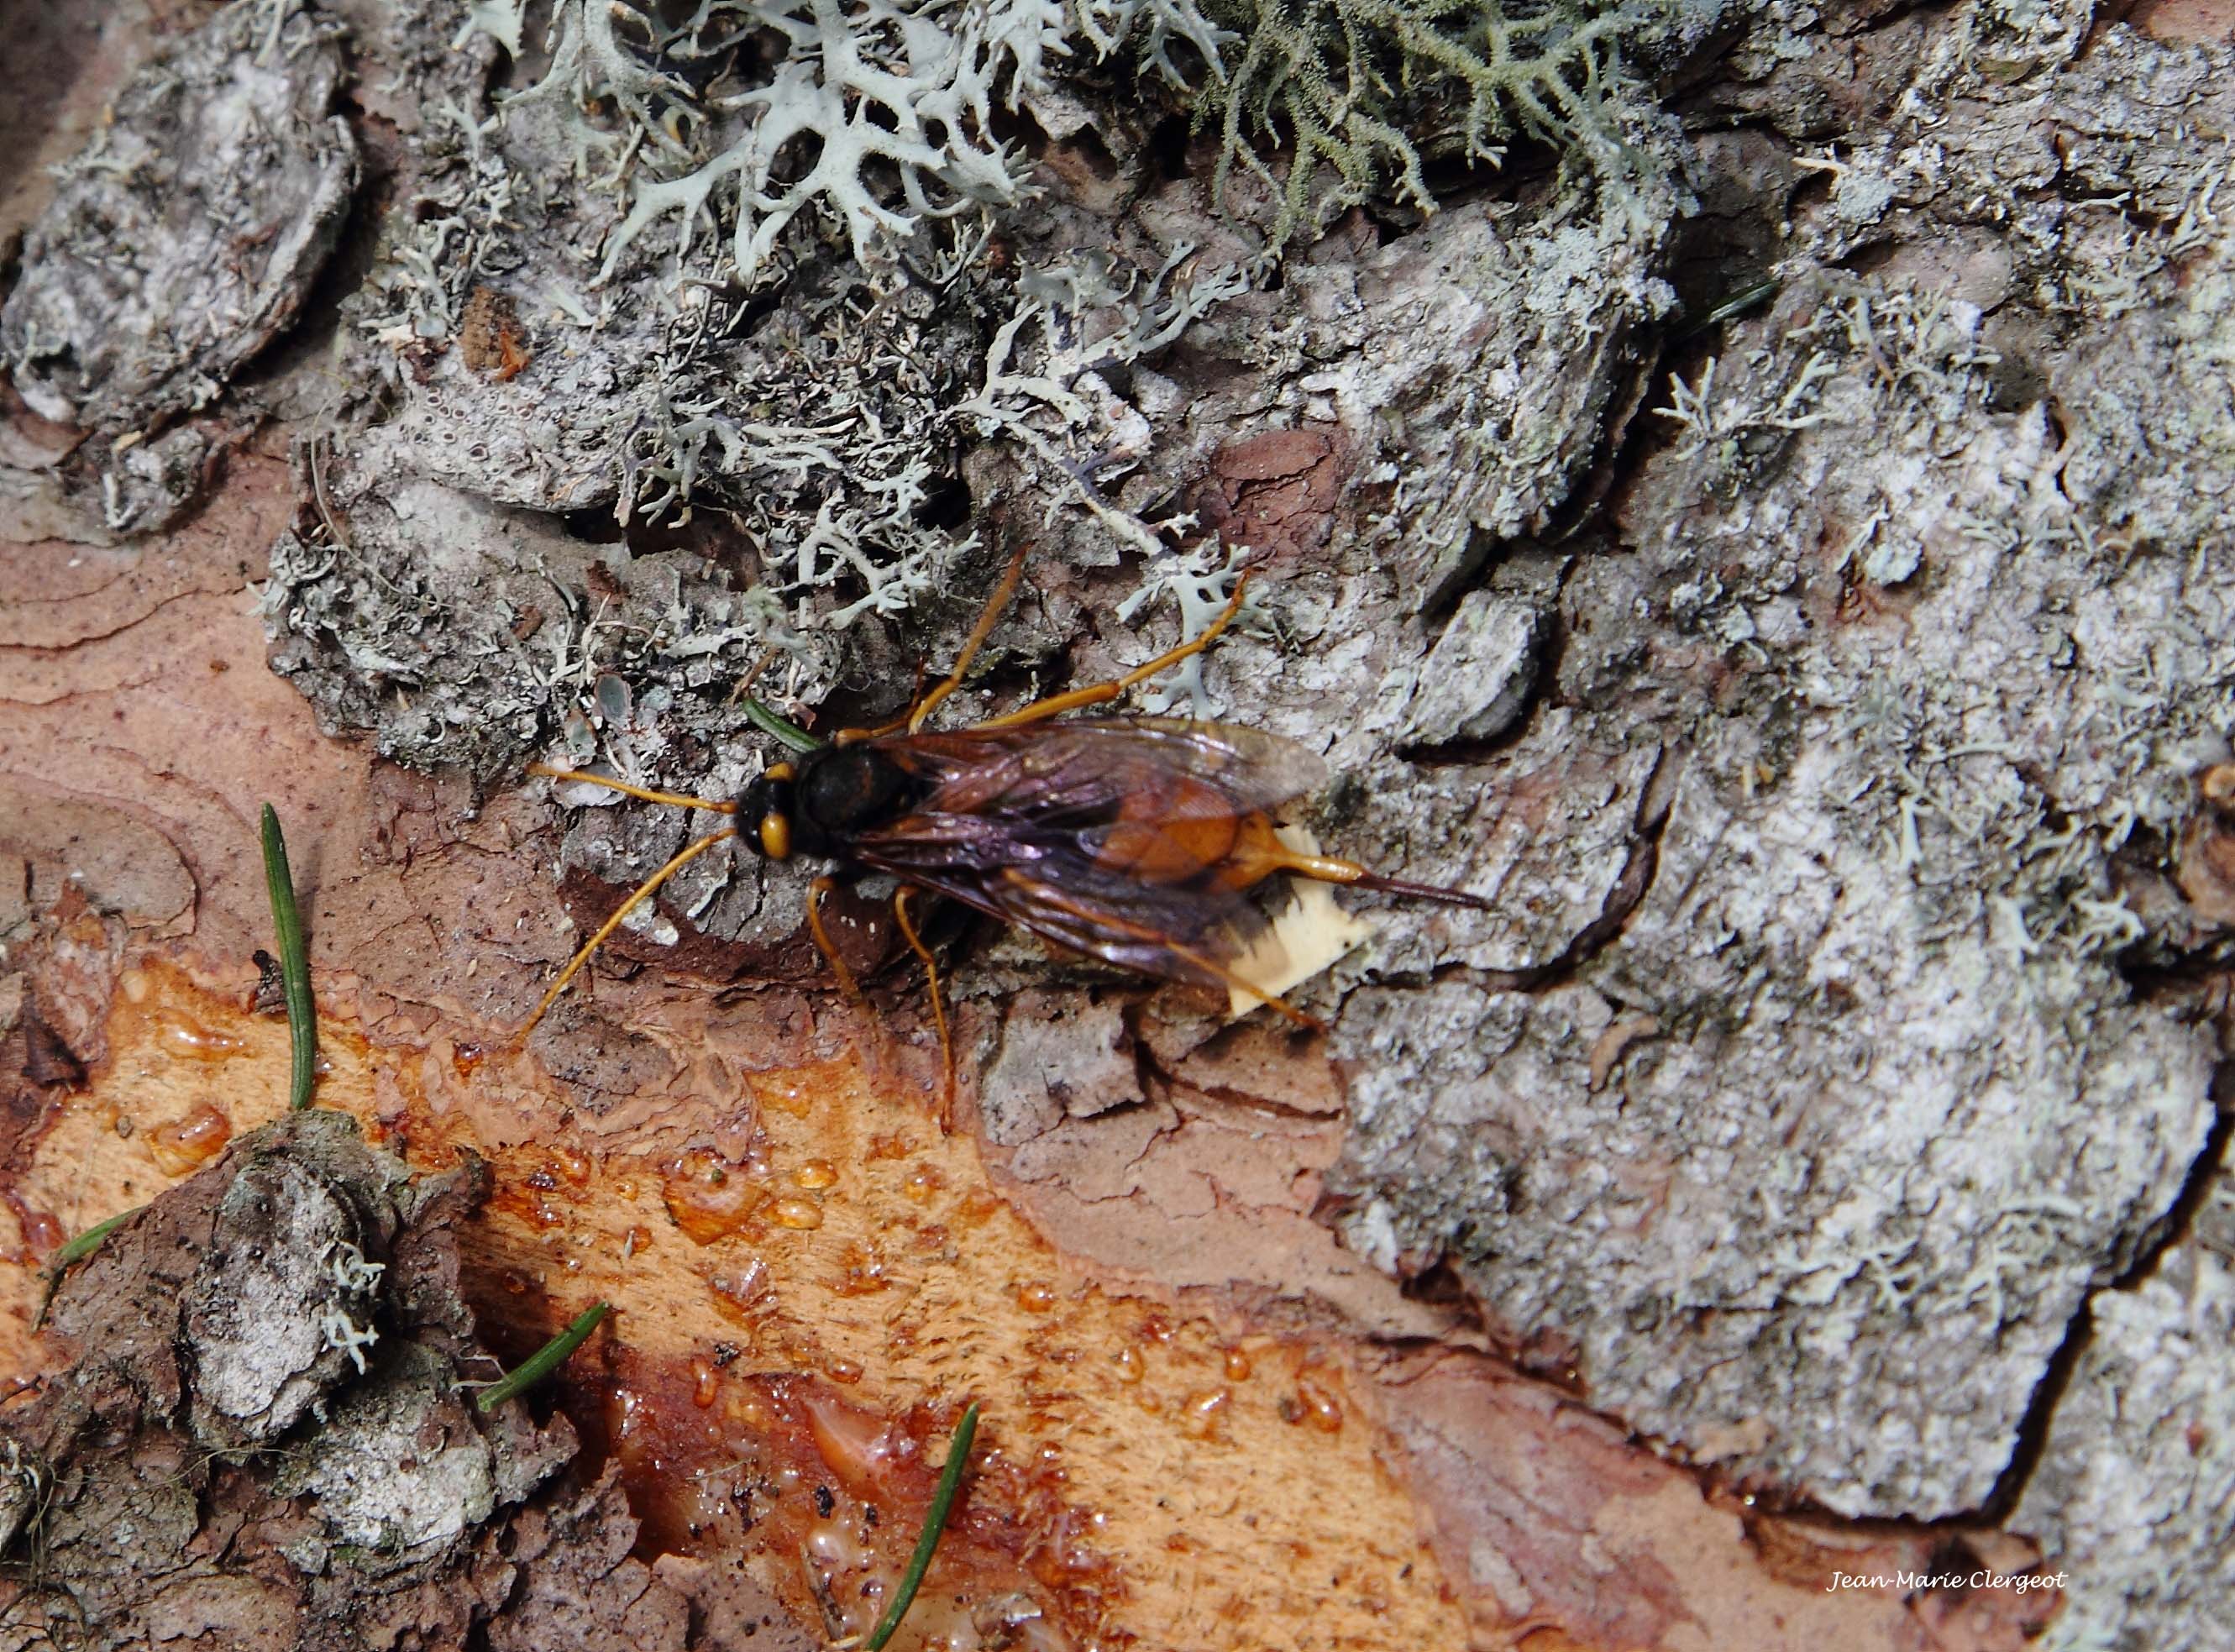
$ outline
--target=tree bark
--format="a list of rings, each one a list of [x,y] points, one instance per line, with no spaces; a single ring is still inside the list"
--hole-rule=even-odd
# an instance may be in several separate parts
[[[7,183],[9,399],[0,435],[0,994],[4,1052],[0,1645],[814,1645],[866,1632],[890,1596],[963,1405],[986,1419],[961,1505],[898,1647],[2206,1646],[2235,1527],[2223,960],[2235,912],[2235,584],[2224,508],[2235,482],[2235,26],[2212,4],[1708,9],[1648,35],[1607,94],[1608,143],[1452,174],[1433,214],[1381,199],[1262,259],[1275,198],[1150,88],[1081,59],[990,121],[1039,190],[882,256],[818,205],[741,275],[729,198],[636,234],[627,206],[737,132],[688,85],[541,81],[549,62],[454,3],[147,4],[95,25],[18,7],[55,45],[7,69],[19,160],[91,159]],[[1393,903],[1278,927],[1328,967],[1297,993],[1310,1032],[950,917],[937,934],[960,1061],[950,1123],[929,1001],[876,888],[825,908],[866,1002],[832,989],[806,927],[807,875],[727,844],[678,875],[523,1041],[548,980],[628,889],[701,829],[680,810],[526,777],[536,758],[725,800],[774,759],[736,686],[823,733],[904,709],[917,665],[943,672],[1017,542],[1026,586],[945,714],[957,723],[1128,668],[1206,624],[1249,566],[1243,623],[1136,708],[1221,717],[1305,744],[1331,772],[1294,823],[1381,872],[1487,895],[1490,913]],[[307,919],[324,1058],[314,1113],[286,1116],[287,1039],[255,961],[272,945],[255,820],[265,800],[285,820]],[[545,1390],[482,1414],[467,1389],[603,1299],[616,1312]],[[63,1239],[136,1211],[57,1287],[51,1328],[33,1330]],[[626,148],[633,97],[671,110]]]

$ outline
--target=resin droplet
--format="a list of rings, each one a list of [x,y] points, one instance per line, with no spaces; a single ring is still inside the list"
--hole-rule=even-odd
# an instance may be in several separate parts
[[[776,1200],[771,1211],[772,1218],[780,1227],[795,1229],[814,1229],[823,1226],[823,1216],[821,1205],[812,1199],[793,1196]]]
[[[801,1189],[823,1190],[833,1186],[838,1180],[838,1170],[829,1160],[809,1160],[793,1172],[793,1180]]]
[[[224,1148],[230,1136],[230,1120],[214,1106],[206,1103],[180,1119],[149,1131],[145,1138],[154,1163],[168,1176],[183,1176],[207,1162]]]
[[[1197,1437],[1208,1437],[1216,1432],[1219,1422],[1230,1402],[1229,1390],[1220,1388],[1190,1394],[1186,1401],[1183,1413],[1184,1424],[1189,1432]]]
[[[707,1283],[719,1309],[729,1318],[744,1323],[751,1323],[757,1308],[768,1290],[768,1274],[765,1265],[756,1257],[740,1270],[715,1274]]]
[[[672,1219],[694,1242],[704,1244],[757,1227],[754,1219],[768,1198],[767,1191],[732,1166],[713,1150],[701,1148],[685,1153],[672,1166],[663,1184],[663,1196]]]
[[[1341,1406],[1327,1387],[1308,1373],[1299,1374],[1296,1386],[1296,1413],[1290,1420],[1304,1423],[1322,1432],[1334,1433],[1341,1431],[1344,1421]]]
[[[775,1078],[767,1075],[759,1075],[752,1082],[750,1087],[754,1096],[764,1105],[796,1118],[805,1118],[814,1108],[814,1098],[808,1087],[795,1079]]]
[[[172,1056],[206,1062],[228,1060],[245,1052],[245,1040],[217,1031],[174,1011],[161,1013],[155,1020],[161,1046]]]
[[[842,1272],[826,1286],[832,1293],[845,1298],[876,1293],[888,1288],[886,1265],[881,1257],[857,1242],[849,1242],[842,1258]]]

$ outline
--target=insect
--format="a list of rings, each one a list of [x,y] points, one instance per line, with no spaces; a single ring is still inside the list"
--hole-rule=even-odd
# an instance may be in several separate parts
[[[533,773],[592,783],[642,798],[731,814],[740,823],[691,842],[628,897],[556,979],[527,1026],[531,1029],[593,953],[632,909],[701,852],[738,836],[769,861],[818,856],[849,872],[888,874],[899,882],[893,909],[901,934],[926,967],[951,1099],[954,1055],[934,961],[914,919],[918,896],[940,895],[1031,932],[1058,947],[1157,978],[1228,988],[1309,1027],[1318,1023],[1234,967],[1249,934],[1265,923],[1251,896],[1283,875],[1485,910],[1490,903],[1469,892],[1384,876],[1353,861],[1304,851],[1283,837],[1272,812],[1326,780],[1321,758],[1294,741],[1235,724],[1150,717],[1073,717],[1203,652],[1232,622],[1244,596],[1245,573],[1222,613],[1203,632],[1115,680],[1065,692],[956,731],[926,731],[926,720],[957,687],[1014,591],[1024,565],[1018,551],[948,674],[902,718],[875,729],[841,731],[831,743],[767,768],[734,802],[696,798],[538,764]],[[808,909],[811,932],[843,990],[858,998],[858,987],[823,928],[819,906],[834,879],[815,879]]]
[[[533,360],[533,351],[511,298],[490,287],[478,285],[471,292],[460,319],[459,341],[462,357],[471,370],[501,383],[511,380]]]

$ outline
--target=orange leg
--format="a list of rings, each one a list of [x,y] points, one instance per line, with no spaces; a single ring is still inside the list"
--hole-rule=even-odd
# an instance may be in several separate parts
[[[867,1002],[855,977],[838,952],[822,919],[821,908],[823,898],[836,886],[834,879],[827,875],[816,877],[809,884],[807,910],[811,935],[844,994],[855,1007],[867,1012]]]
[[[652,895],[678,871],[716,844],[737,836],[737,829],[728,827],[688,844],[630,895],[575,954],[554,981],[515,1038],[515,1043],[522,1043],[597,948],[619,928],[630,913]]]
[[[810,882],[808,908],[809,928],[814,940],[847,1000],[872,1026],[870,1072],[884,1071],[889,1053],[890,1033],[884,1025],[875,1015],[855,975],[841,956],[821,915],[822,899],[836,886],[834,878],[821,875]]]
[[[894,910],[896,921],[909,947],[921,960],[927,971],[927,990],[941,1053],[943,1080],[939,1117],[942,1133],[950,1127],[956,1079],[956,1065],[948,1021],[944,1007],[937,965],[932,954],[921,940],[908,910],[911,890],[904,886],[895,892]]]
[[[559,769],[538,763],[528,765],[527,772],[539,777],[596,785],[646,801],[724,813],[735,813],[737,806],[734,801],[723,801],[650,790],[607,777],[580,771]]]
[[[1115,680],[1068,691],[973,725],[977,730],[1017,726],[1036,723],[1067,711],[1113,700],[1134,685],[1203,651],[1231,624],[1242,601],[1248,577],[1246,570],[1236,579],[1234,592],[1223,611],[1199,636],[1181,644]]]
[[[948,675],[927,695],[916,701],[906,716],[875,728],[839,731],[833,742],[841,746],[905,730],[911,733],[919,731],[932,712],[959,687],[995,624],[1010,604],[1020,578],[1029,547],[1020,543],[995,587]]]

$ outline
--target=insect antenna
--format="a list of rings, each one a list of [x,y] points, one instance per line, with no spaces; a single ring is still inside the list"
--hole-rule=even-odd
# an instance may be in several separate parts
[[[528,765],[527,773],[542,777],[596,785],[645,801],[734,815],[737,803],[652,790],[597,774],[562,769],[538,763]]]
[[[725,828],[688,844],[641,884],[615,910],[574,955],[559,975],[515,1039],[515,1045],[522,1045],[554,1003],[598,948],[619,928],[626,917],[681,869],[715,845],[739,835],[737,828]]]

